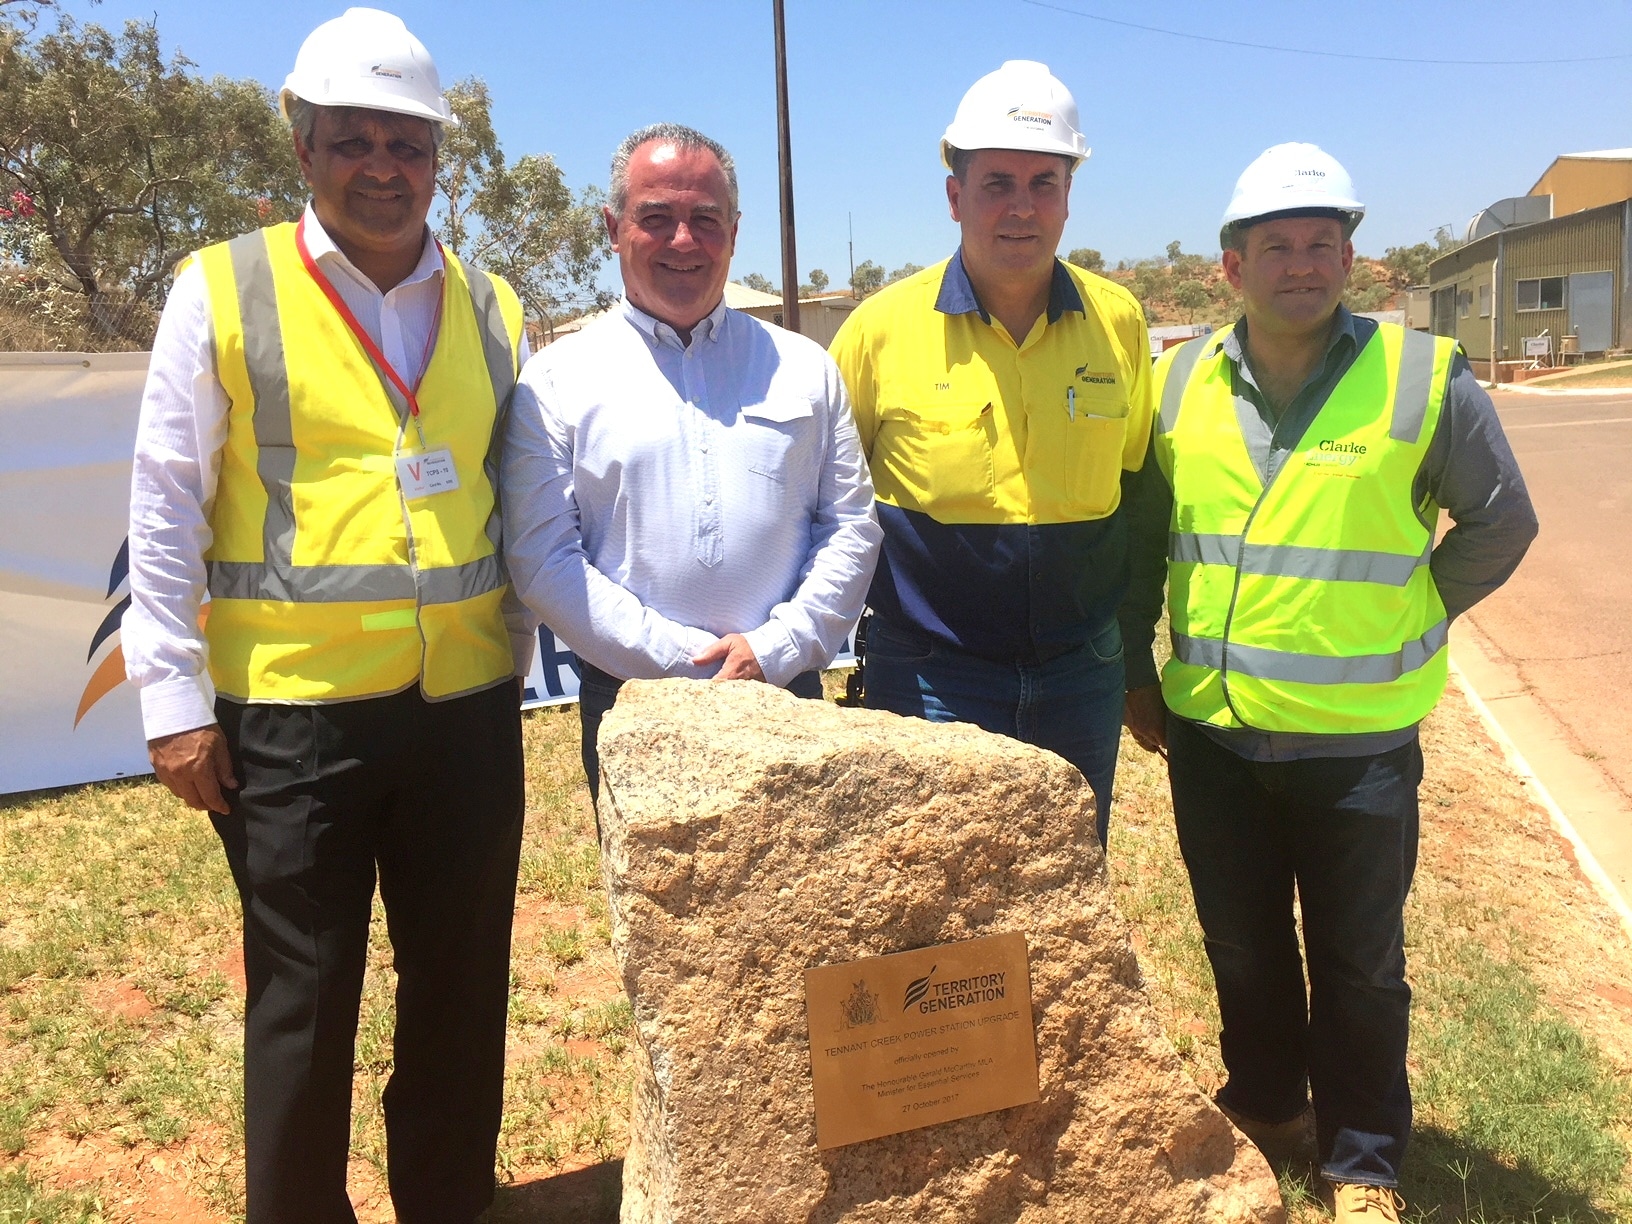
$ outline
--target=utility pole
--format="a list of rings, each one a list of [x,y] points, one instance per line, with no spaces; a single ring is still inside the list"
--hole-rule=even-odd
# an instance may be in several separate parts
[[[783,322],[785,329],[799,332],[799,277],[796,252],[793,187],[791,165],[791,141],[788,96],[785,26],[783,0],[773,0],[775,40],[781,227]]]
[[[855,274],[853,232],[853,213],[847,213],[847,219],[849,231],[849,247],[850,283],[852,296],[855,292],[854,286]]]

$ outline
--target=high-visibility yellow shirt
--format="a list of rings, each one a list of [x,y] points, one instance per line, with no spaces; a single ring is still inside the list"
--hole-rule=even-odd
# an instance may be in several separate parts
[[[1015,339],[979,305],[959,254],[886,288],[853,310],[831,347],[847,385],[872,474],[886,538],[868,604],[896,627],[999,661],[1037,661],[1075,649],[1113,620],[1127,584],[1127,537],[1120,510],[1122,474],[1142,466],[1151,427],[1150,360],[1143,310],[1127,290],[1106,279],[1056,260],[1048,307],[1026,336]]]
[[[350,700],[396,692],[417,684],[428,699],[446,698],[490,686],[513,673],[513,658],[500,607],[505,587],[495,483],[499,423],[516,377],[522,321],[520,304],[505,282],[445,257],[440,331],[417,393],[424,441],[409,420],[406,401],[386,380],[300,259],[293,225],[279,225],[204,249],[197,255],[209,289],[219,379],[231,404],[207,556],[211,602],[206,628],[212,678],[219,694],[243,700],[299,703]],[[399,479],[397,459],[447,451],[458,477],[457,489],[410,497]]]

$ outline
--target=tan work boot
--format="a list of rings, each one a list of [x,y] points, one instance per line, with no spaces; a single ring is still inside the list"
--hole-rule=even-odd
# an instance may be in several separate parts
[[[1350,1183],[1339,1183],[1334,1186],[1335,1212],[1335,1224],[1399,1224],[1401,1211],[1406,1207],[1404,1201],[1392,1188]]]
[[[1292,1119],[1276,1124],[1266,1123],[1245,1116],[1219,1102],[1218,1107],[1233,1125],[1255,1145],[1270,1164],[1278,1169],[1287,1166],[1312,1166],[1318,1163],[1313,1110],[1310,1105]]]

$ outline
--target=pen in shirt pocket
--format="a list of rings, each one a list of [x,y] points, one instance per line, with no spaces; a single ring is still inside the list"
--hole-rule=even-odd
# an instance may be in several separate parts
[[[1074,386],[1068,386],[1067,393],[1067,407],[1069,419],[1074,422],[1075,416],[1075,390]]]

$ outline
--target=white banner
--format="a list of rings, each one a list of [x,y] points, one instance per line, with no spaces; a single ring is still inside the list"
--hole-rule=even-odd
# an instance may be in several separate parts
[[[149,772],[137,695],[124,680],[118,621],[128,600],[125,553],[132,449],[148,354],[0,354],[0,695],[0,794]]]
[[[0,354],[0,795],[149,773],[137,693],[125,680],[119,621],[129,602],[126,541],[131,460],[148,354]],[[523,708],[574,702],[578,693],[577,659],[547,627],[539,628],[539,647],[525,689]],[[848,642],[835,667],[853,663]]]

